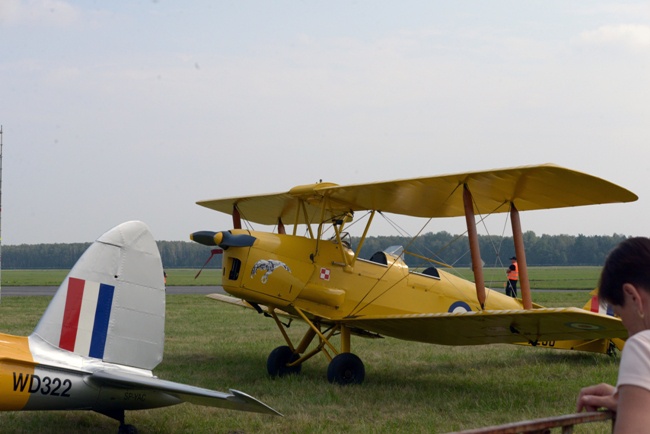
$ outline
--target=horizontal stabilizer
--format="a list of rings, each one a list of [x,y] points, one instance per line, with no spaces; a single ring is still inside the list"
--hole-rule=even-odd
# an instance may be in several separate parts
[[[163,380],[153,377],[146,377],[133,374],[103,371],[99,371],[90,375],[86,380],[100,387],[115,387],[141,389],[147,389],[168,394],[181,400],[195,404],[214,407],[282,416],[283,415],[267,405],[243,392],[232,390],[228,393],[220,392],[184,384]]]

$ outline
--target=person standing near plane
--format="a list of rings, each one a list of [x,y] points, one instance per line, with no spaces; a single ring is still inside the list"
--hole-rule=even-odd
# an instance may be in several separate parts
[[[579,394],[577,402],[577,411],[594,411],[601,408],[605,408],[617,413],[613,430],[614,434],[647,432],[650,425],[650,342],[650,239],[642,237],[628,239],[619,244],[607,257],[600,279],[599,288],[600,301],[611,305],[616,315],[620,317],[629,335],[622,353],[616,387],[603,383],[583,388]]]
[[[511,264],[506,272],[507,274],[506,291],[506,295],[516,298],[517,294],[518,270],[518,264],[515,256],[510,258]]]

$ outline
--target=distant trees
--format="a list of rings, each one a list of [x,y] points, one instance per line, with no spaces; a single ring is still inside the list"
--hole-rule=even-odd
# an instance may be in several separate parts
[[[71,243],[67,244],[48,244],[5,246],[2,247],[2,268],[7,269],[65,269],[71,267],[88,247],[91,243]]]
[[[627,236],[622,235],[602,236],[538,235],[530,231],[523,234],[528,265],[538,266],[602,265],[608,252]],[[467,237],[455,235],[443,231],[436,233],[427,233],[416,239],[394,236],[382,236],[368,237],[361,250],[360,257],[369,258],[374,252],[383,250],[392,245],[402,245],[408,251],[452,265],[463,267],[471,265]],[[70,244],[47,244],[2,246],[2,267],[6,269],[70,269],[91,243],[72,243]],[[211,248],[193,242],[177,241],[158,241],[164,268],[201,268],[211,255]],[[514,255],[513,237],[479,236],[482,259],[486,266],[502,266],[509,263],[508,258]],[[427,264],[425,259],[406,254],[405,259],[409,266],[422,266]],[[221,267],[221,255],[215,255],[211,260],[211,267]],[[359,238],[353,238],[352,243],[355,250],[359,242]]]
[[[615,234],[611,236],[593,236],[547,235],[537,236],[534,232],[530,231],[523,234],[527,263],[534,266],[602,265],[608,252],[627,236]],[[376,251],[382,250],[391,245],[404,245],[405,250],[455,266],[469,266],[471,261],[467,237],[454,235],[444,232],[428,233],[414,240],[398,237],[369,237],[364,244],[359,255],[363,258],[368,258]],[[485,236],[478,236],[482,259],[486,266],[501,266],[509,263],[509,258],[515,255],[513,237]],[[422,266],[426,264],[425,260],[406,254],[405,260],[409,266]],[[358,244],[358,239],[353,238],[353,247]]]
[[[210,257],[212,248],[194,242],[168,241],[157,241],[160,252],[164,268],[200,268]],[[210,266],[220,268],[222,255],[214,255],[210,260]]]
[[[2,246],[2,267],[6,269],[66,269],[71,268],[91,243],[75,243],[73,244],[45,244],[6,246]],[[157,241],[164,268],[200,268],[211,255],[211,248],[193,242],[175,241]],[[210,266],[221,267],[221,256],[217,255],[211,259]]]
[[[532,265],[554,265],[558,266],[573,265],[602,265],[608,253],[619,243],[628,237],[618,234],[610,236],[590,236],[580,235],[576,236],[562,235],[553,236],[545,235],[538,237],[532,232],[526,232],[524,239],[526,248],[527,262]],[[508,238],[511,246],[512,239]]]

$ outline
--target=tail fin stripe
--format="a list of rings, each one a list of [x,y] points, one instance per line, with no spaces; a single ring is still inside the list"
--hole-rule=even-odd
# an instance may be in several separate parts
[[[84,287],[85,281],[71,277],[68,280],[68,287],[63,320],[59,344],[60,348],[70,351],[74,351],[76,339]]]
[[[594,312],[598,313],[600,309],[599,297],[597,295],[593,295],[591,299],[591,311]]]
[[[98,358],[103,358],[108,332],[109,323],[115,287],[110,285],[69,277],[59,348],[83,355]]]
[[[601,303],[598,295],[594,295],[591,299],[590,309],[592,312],[609,315],[610,316],[614,316],[613,307],[608,303]]]
[[[99,292],[99,283],[83,280],[84,284],[78,322],[76,330],[76,338],[74,348],[75,353],[87,356],[89,352],[92,336],[92,331]]]
[[[90,343],[89,357],[103,358],[107,336],[112,303],[115,287],[101,283],[100,287],[94,323],[91,344]]]

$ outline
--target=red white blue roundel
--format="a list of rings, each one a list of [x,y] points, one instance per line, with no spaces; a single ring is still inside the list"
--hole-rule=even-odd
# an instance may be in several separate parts
[[[471,307],[465,302],[461,301],[457,301],[453,303],[449,306],[448,312],[451,313],[460,313],[469,312],[471,311]]]

